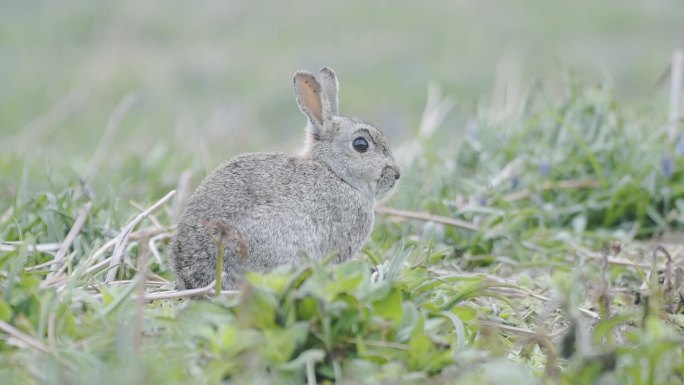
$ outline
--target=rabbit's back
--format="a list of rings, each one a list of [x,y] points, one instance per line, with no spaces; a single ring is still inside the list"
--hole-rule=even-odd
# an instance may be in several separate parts
[[[242,155],[222,165],[205,179],[193,196],[179,222],[170,253],[173,267],[178,277],[178,288],[200,287],[209,284],[214,278],[216,254],[212,232],[206,225],[207,221],[217,220],[236,229],[246,244],[246,255],[237,255],[237,241],[227,241],[224,260],[224,287],[234,289],[243,271],[267,271],[279,265],[299,263],[303,258],[322,258],[336,253],[338,260],[345,260],[356,254],[371,231],[373,223],[373,201],[339,178],[322,162],[281,153],[258,153]]]

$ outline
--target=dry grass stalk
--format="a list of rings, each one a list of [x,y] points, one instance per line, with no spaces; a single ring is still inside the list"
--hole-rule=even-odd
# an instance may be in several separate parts
[[[478,325],[483,326],[490,327],[500,329],[514,334],[521,335],[529,337],[533,337],[538,335],[539,333],[531,330],[512,326],[501,323],[485,320],[478,320]]]
[[[58,251],[60,247],[60,243],[44,243],[46,244],[27,245],[27,250],[30,252],[45,252],[49,253]],[[2,241],[4,242],[0,242],[0,251],[5,252],[10,252],[16,250],[22,246],[22,242]],[[40,265],[43,267],[48,266],[54,262],[54,260],[47,263]],[[36,268],[39,266],[35,266]]]
[[[92,202],[87,202],[80,212],[73,225],[63,242],[62,242],[58,251],[54,258],[50,268],[51,272],[46,276],[46,281],[51,281],[59,268],[59,264],[66,255],[85,222],[86,218],[92,207]]]
[[[145,300],[150,301],[166,299],[176,299],[185,298],[208,294],[213,294],[214,290],[214,286],[210,289],[205,289],[204,291],[200,291],[200,289],[195,289],[179,291],[173,291],[161,292],[149,293],[145,295]],[[240,290],[223,290],[219,293],[222,295],[229,296],[236,296],[240,295]]]
[[[144,297],[145,301],[150,301],[166,299],[176,299],[200,296],[213,294],[215,290],[216,281],[212,281],[209,285],[201,288],[182,290],[174,290],[151,293],[146,293]],[[223,290],[219,293],[222,295],[238,295],[242,292],[238,290]]]
[[[550,302],[551,300],[550,298],[543,295],[539,294],[520,288],[505,287],[503,288],[493,288],[496,290],[501,292],[510,291],[514,291],[526,295],[544,302]],[[587,309],[583,308],[577,308],[578,311],[587,316],[591,318],[596,320],[600,320],[601,318],[597,313]]]
[[[66,277],[64,273],[69,266],[76,254],[75,250],[69,256],[66,262],[62,264],[59,270],[55,271],[53,276],[49,279],[45,279],[40,286],[41,288],[45,288],[60,280],[62,277]]]
[[[85,266],[89,266],[100,257],[105,254],[108,250],[116,244],[118,237],[114,237],[107,242],[92,254],[88,258],[83,265]],[[144,239],[164,231],[163,229],[159,229],[155,227],[156,228],[148,228],[132,233],[129,237],[129,239]],[[109,262],[110,258],[107,259]]]
[[[118,237],[116,237],[111,239],[94,252],[86,261],[80,263],[79,266],[85,269],[82,274],[89,274],[100,269],[105,266],[111,263],[111,256],[96,264],[91,266],[91,264],[116,244]],[[58,288],[64,286],[64,285],[69,277],[65,276],[60,273],[64,271],[64,265],[61,270],[55,275],[52,281],[44,281],[43,287],[53,286]],[[164,230],[156,228],[148,228],[132,233],[129,237],[129,239],[145,239]],[[43,267],[47,264],[41,264],[33,268]],[[158,276],[154,275],[155,279],[162,279]],[[48,263],[51,264],[52,260]]]
[[[156,217],[154,214],[150,214],[149,217],[150,221],[152,222],[155,227],[160,228],[160,229],[164,227]],[[140,203],[133,201],[129,201],[130,204],[134,207],[141,212],[145,210],[145,207],[140,204]]]
[[[425,213],[409,211],[380,206],[375,209],[376,212],[387,215],[407,218],[417,220],[434,222],[471,230],[476,231],[481,230],[478,225],[468,222],[446,217]]]
[[[164,204],[175,194],[175,190],[172,190],[153,205],[146,210],[137,215],[127,226],[125,226],[121,233],[117,238],[114,251],[110,261],[110,269],[107,274],[105,282],[109,282],[113,281],[116,275],[116,269],[120,264],[127,241],[132,231],[139,223]]]
[[[51,282],[45,281],[45,287],[50,287],[50,286],[58,288],[62,287],[66,284],[69,277],[65,276],[59,275]],[[83,273],[85,275],[97,270],[107,265],[111,262],[111,257],[110,257],[86,269]]]
[[[0,329],[14,339],[23,343],[44,353],[48,353],[50,352],[49,348],[37,339],[29,335],[24,333],[10,324],[0,320]]]
[[[135,283],[138,281],[135,279],[128,279],[122,280],[113,281],[109,283],[105,284],[93,284],[85,288],[87,289],[96,289],[104,285],[105,286],[130,285],[129,284]],[[164,286],[170,282],[165,281],[155,280],[151,279],[153,274],[149,271],[149,267],[147,270],[147,278],[145,282],[145,288],[156,288]]]
[[[162,265],[162,258],[156,244],[159,241],[163,239],[170,239],[173,235],[170,233],[160,233],[150,238],[148,242],[148,246],[150,250],[154,256],[158,264]]]

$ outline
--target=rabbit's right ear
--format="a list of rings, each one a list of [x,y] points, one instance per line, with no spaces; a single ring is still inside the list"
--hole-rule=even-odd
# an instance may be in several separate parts
[[[321,99],[321,87],[314,75],[306,71],[297,71],[294,76],[294,86],[296,99],[300,109],[308,118],[314,130],[313,134],[316,135],[322,133],[324,120]]]
[[[329,119],[338,114],[339,105],[338,104],[338,92],[339,84],[335,73],[331,68],[325,67],[320,70],[319,78],[322,91],[321,97],[323,112],[323,119]]]

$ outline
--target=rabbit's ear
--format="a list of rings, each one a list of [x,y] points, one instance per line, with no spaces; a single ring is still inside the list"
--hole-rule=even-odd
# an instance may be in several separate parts
[[[320,70],[320,81],[322,93],[321,95],[322,111],[324,120],[330,119],[334,116],[338,115],[338,82],[334,71],[329,68],[325,67]]]
[[[296,99],[301,111],[307,116],[316,130],[322,130],[323,123],[324,119],[323,114],[323,110],[321,100],[321,86],[313,75],[306,71],[296,71],[294,78],[294,86]]]

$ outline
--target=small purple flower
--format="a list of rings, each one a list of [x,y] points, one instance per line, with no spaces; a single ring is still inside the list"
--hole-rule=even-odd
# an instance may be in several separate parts
[[[550,166],[548,162],[545,161],[541,163],[540,168],[540,172],[543,177],[546,178],[549,176],[550,170]]]
[[[478,202],[480,206],[487,206],[487,197],[483,196],[479,198],[479,202]]]
[[[662,165],[664,177],[668,178],[672,175],[673,171],[673,165],[672,158],[668,155],[667,155],[663,157]]]

